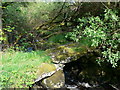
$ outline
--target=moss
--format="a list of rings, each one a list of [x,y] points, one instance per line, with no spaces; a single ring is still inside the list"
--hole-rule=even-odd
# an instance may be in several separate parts
[[[57,63],[61,63],[59,62],[64,63],[68,63],[68,62],[76,60],[85,54],[90,50],[93,48],[86,46],[88,45],[84,45],[77,43],[72,43],[70,44],[64,45],[58,46],[58,47],[47,50],[48,54],[52,55],[50,56],[55,56],[51,59],[53,59],[53,62]]]
[[[59,59],[65,56],[63,55],[58,55],[57,58]]]
[[[64,74],[62,70],[58,70],[57,72],[56,70],[56,68],[54,64],[42,63],[38,69],[37,74],[37,76],[38,78],[48,73],[55,71],[55,73],[50,76],[42,78],[41,80],[43,81],[41,83],[44,87],[49,88],[59,88],[63,87],[64,83],[65,83],[65,79]]]
[[[60,70],[55,73],[55,74],[48,78],[43,80],[42,83],[42,85],[46,87],[47,88],[59,88],[63,87],[65,83],[65,79],[64,74],[62,70]]]
[[[38,67],[37,76],[38,77],[42,75],[56,70],[56,68],[54,64],[43,63],[39,66],[41,67]]]
[[[67,47],[63,49],[67,52],[66,53],[70,54],[74,54],[75,52],[73,48],[72,48]]]

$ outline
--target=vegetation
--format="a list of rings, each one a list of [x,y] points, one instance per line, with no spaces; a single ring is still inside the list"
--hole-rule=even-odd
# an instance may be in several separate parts
[[[47,3],[43,2],[37,3],[39,2],[31,2],[33,3],[27,2],[3,2],[2,5],[3,14],[2,16],[3,28],[0,32],[0,42],[2,46],[2,51],[1,49],[0,55],[2,56],[0,60],[1,69],[0,71],[1,75],[0,80],[0,87],[27,87],[34,83],[33,82],[33,81],[35,77],[37,67],[43,62],[48,62],[48,63],[52,62],[50,56],[45,52],[51,48],[54,48],[58,46],[58,47],[62,45],[66,45],[70,43],[80,43],[80,45],[85,46],[90,46],[95,48],[95,50],[90,50],[89,53],[97,52],[97,56],[96,61],[101,67],[105,67],[110,66],[114,68],[112,69],[120,68],[120,62],[119,64],[120,56],[120,3],[116,3],[118,2],[107,4],[109,3],[85,3],[77,2],[73,3],[57,2],[51,2]],[[70,49],[69,51],[70,53],[74,50]],[[73,47],[77,50],[79,48],[77,47]],[[65,49],[61,50],[62,51]]]
[[[34,81],[36,74],[37,69],[39,65],[43,62],[48,62],[49,64],[50,60],[50,57],[46,55],[44,51],[40,51],[24,52],[17,52],[19,51],[15,52],[13,51],[11,52],[1,52],[0,54],[2,57],[0,61],[2,62],[0,62],[2,66],[1,68],[2,68],[0,80],[1,83],[2,81],[2,87],[6,88],[7,87],[14,87],[18,88],[18,87],[20,88],[27,87],[34,83]]]
[[[100,63],[101,62],[106,62],[106,61],[112,64],[113,67],[116,67],[117,65],[117,63],[120,58],[120,53],[118,47],[119,49],[120,39],[119,41],[120,37],[120,35],[119,31],[120,32],[119,28],[120,24],[120,20],[118,16],[115,12],[116,11],[114,11],[110,9],[106,9],[105,12],[105,13],[102,17],[98,16],[95,17],[91,16],[79,18],[78,21],[80,24],[76,27],[78,28],[73,29],[73,32],[69,32],[66,37],[68,37],[73,40],[77,42],[78,42],[82,39],[80,38],[88,37],[91,42],[92,40],[91,46],[94,46],[100,49],[101,51],[101,55],[102,53],[101,57],[100,58],[99,56],[97,61]]]

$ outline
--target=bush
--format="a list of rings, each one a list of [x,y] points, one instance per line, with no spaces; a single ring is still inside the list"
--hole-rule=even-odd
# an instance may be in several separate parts
[[[117,65],[117,63],[120,59],[119,44],[120,46],[120,35],[119,31],[120,32],[119,28],[120,24],[120,20],[117,14],[117,11],[111,9],[107,9],[107,11],[106,9],[104,15],[93,17],[94,16],[89,17],[89,16],[87,17],[79,18],[78,21],[80,23],[77,27],[77,28],[74,29],[73,32],[69,32],[66,36],[68,38],[69,38],[74,41],[78,42],[82,39],[80,38],[88,37],[91,42],[93,43],[90,45],[96,47],[100,49],[102,53],[100,54],[103,54],[99,57],[98,57],[97,61],[100,65],[101,62],[108,62],[113,65],[112,66],[112,67],[116,67]]]

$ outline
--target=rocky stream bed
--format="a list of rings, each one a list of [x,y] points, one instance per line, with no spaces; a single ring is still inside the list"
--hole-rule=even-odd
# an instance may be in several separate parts
[[[98,57],[99,53],[100,52],[94,51],[96,50],[92,47],[86,46],[82,46],[78,44],[72,44],[74,43],[62,46],[61,46],[47,50],[46,50],[51,56],[52,60],[52,64],[46,63],[41,64],[37,72],[37,77],[32,87],[29,88],[32,90],[37,90],[38,88],[45,89],[55,89],[74,90],[120,90],[120,79],[119,81],[120,75],[120,68],[112,68],[111,65],[107,64],[103,64],[102,67],[96,63],[96,57]]]

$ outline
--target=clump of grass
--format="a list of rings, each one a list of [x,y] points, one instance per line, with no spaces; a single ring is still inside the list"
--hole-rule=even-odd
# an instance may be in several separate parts
[[[26,52],[22,52],[18,51],[16,52],[0,52],[1,59],[0,62],[1,68],[0,72],[1,74],[0,78],[0,82],[2,82],[0,86],[4,87],[5,88],[10,87],[14,88],[15,86],[15,88],[19,87],[20,88],[27,87],[33,83],[34,83],[34,80],[36,75],[36,71],[39,65],[43,62],[50,62],[50,57],[43,51],[38,51]]]

